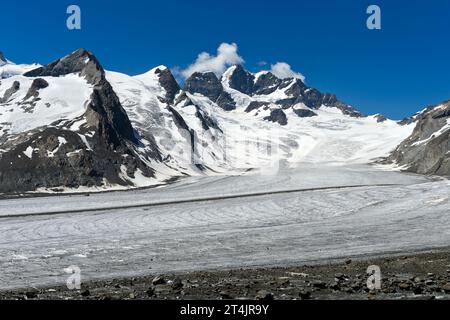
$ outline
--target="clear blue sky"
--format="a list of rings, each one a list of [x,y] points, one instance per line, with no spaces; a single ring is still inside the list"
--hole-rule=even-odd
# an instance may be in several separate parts
[[[214,53],[221,42],[238,43],[239,53],[246,61],[245,66],[252,71],[257,71],[259,61],[271,63],[286,61],[296,70],[304,74],[308,84],[324,91],[336,93],[342,100],[369,114],[379,112],[396,119],[410,115],[428,105],[450,99],[450,1],[446,0],[370,0],[307,0],[284,0],[262,1],[231,0],[221,1],[187,0],[142,1],[86,0],[60,1],[48,0],[22,0],[18,1],[2,1],[0,24],[0,50],[17,63],[34,62],[47,63],[80,47],[84,47],[94,52],[106,69],[133,74],[141,73],[159,64],[184,67],[191,63],[201,51]],[[66,9],[69,4],[78,4],[82,10],[82,31],[69,31],[65,26],[67,16]],[[382,10],[382,31],[369,31],[366,27],[366,8],[371,4],[378,4]]]

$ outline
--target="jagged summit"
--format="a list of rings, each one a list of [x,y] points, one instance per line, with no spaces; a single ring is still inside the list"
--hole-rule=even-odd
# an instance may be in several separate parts
[[[24,76],[31,77],[43,77],[48,76],[57,77],[74,73],[78,73],[87,79],[89,83],[94,84],[98,83],[104,76],[104,70],[95,56],[90,52],[85,49],[81,48],[69,55],[50,63],[47,65],[25,73]]]
[[[255,76],[251,73],[243,68],[242,65],[234,65],[225,72],[224,77],[228,77],[229,84],[231,88],[232,88],[248,95],[252,94],[254,90],[255,80]]]

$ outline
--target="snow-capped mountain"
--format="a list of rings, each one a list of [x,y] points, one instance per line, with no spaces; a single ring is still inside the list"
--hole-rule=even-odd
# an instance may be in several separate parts
[[[159,66],[141,75],[133,76],[104,70],[94,55],[83,48],[45,66],[36,65],[30,70],[23,66],[20,73],[6,73],[0,84],[0,192],[10,192],[58,189],[86,190],[80,187],[97,188],[123,188],[156,185],[187,175],[246,174],[263,169],[275,169],[280,160],[294,166],[301,162],[368,163],[386,156],[414,131],[414,121],[399,123],[386,119],[382,115],[364,116],[354,108],[338,100],[335,95],[322,93],[297,78],[280,79],[266,70],[254,74],[237,65],[230,67],[220,78],[213,72],[195,73],[185,80],[182,89],[166,66]],[[2,56],[3,68],[12,64]]]
[[[136,151],[139,141],[135,135],[134,129],[111,86],[105,79],[104,70],[92,54],[81,49],[70,55],[44,66],[23,74],[10,77],[2,81],[0,89],[1,100],[0,109],[1,154],[0,161],[0,192],[29,191],[44,188],[117,185],[134,185],[130,180],[139,175],[153,177],[153,171],[140,157]]]

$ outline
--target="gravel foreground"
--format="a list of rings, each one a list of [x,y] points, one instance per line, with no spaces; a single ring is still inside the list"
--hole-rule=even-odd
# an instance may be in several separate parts
[[[305,265],[296,267],[244,269],[225,271],[206,271],[181,274],[153,275],[145,277],[84,282],[80,290],[68,290],[65,286],[48,288],[15,290],[0,292],[0,299],[15,300],[39,299],[62,300],[115,300],[154,299],[158,300],[169,299],[200,299],[204,300],[227,299],[247,300],[337,299],[440,299],[450,300],[450,249],[444,251],[421,253],[409,255],[353,261],[349,259],[341,262],[318,265]],[[367,268],[373,265],[379,266],[381,270],[381,290],[370,290],[367,285],[368,276]]]

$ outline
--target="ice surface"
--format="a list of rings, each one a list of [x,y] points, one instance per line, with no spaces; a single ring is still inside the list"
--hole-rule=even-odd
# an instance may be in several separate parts
[[[306,262],[341,257],[447,246],[450,241],[450,216],[447,211],[450,195],[450,182],[443,179],[435,180],[419,176],[378,170],[365,166],[324,166],[305,165],[299,168],[284,168],[275,176],[249,174],[244,176],[228,177],[189,178],[165,188],[99,194],[25,199],[0,201],[0,268],[0,288],[21,287],[35,285],[64,283],[68,276],[63,269],[73,265],[79,265],[84,280],[102,278],[205,269],[301,264]],[[360,185],[368,186],[356,188],[344,188],[251,196],[218,200],[114,210],[83,212],[84,209],[129,205],[212,196],[313,188],[331,186]],[[79,213],[51,215],[4,216],[8,214],[38,213],[64,210],[82,209]]]

